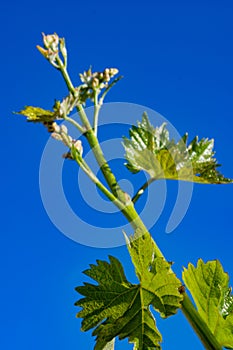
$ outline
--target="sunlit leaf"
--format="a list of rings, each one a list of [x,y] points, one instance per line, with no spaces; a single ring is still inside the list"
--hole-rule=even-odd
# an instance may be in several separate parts
[[[95,350],[102,350],[106,345],[110,341],[117,336],[121,339],[128,338],[129,342],[134,343],[134,349],[139,350],[160,349],[160,343],[162,338],[156,326],[155,320],[148,306],[152,305],[163,316],[167,316],[174,313],[180,305],[181,297],[178,291],[178,287],[180,284],[173,274],[169,271],[170,265],[161,258],[152,259],[151,265],[148,260],[148,271],[139,284],[131,284],[126,278],[121,264],[116,258],[109,256],[110,263],[103,261],[97,261],[97,265],[91,265],[90,269],[84,272],[88,276],[95,280],[98,284],[96,285],[88,283],[75,289],[85,297],[77,301],[76,305],[83,308],[76,316],[83,318],[82,325],[82,330],[86,331],[94,327],[93,333],[96,337]],[[137,249],[130,242],[132,250]]]
[[[124,138],[124,145],[126,152],[127,167],[132,173],[136,173],[141,170],[146,170],[153,179],[164,179],[179,180],[210,184],[216,184],[233,182],[232,180],[224,177],[217,169],[220,166],[214,157],[215,152],[213,151],[214,141],[204,138],[199,141],[196,136],[190,144],[187,143],[188,137],[186,133],[176,144],[174,140],[171,140],[165,123],[158,127],[154,128],[150,123],[147,114],[143,113],[142,122],[138,122],[138,126],[132,126],[129,133],[130,139]]]
[[[28,121],[33,122],[49,122],[54,120],[54,112],[40,108],[41,107],[26,106],[24,109],[16,113],[19,114],[26,116]]]
[[[79,96],[77,91],[77,96],[75,97],[71,94],[70,94],[61,101],[55,101],[55,103],[53,107],[53,111],[47,110],[44,109],[39,107],[27,106],[22,110],[16,113],[17,114],[23,115],[27,117],[27,121],[32,122],[36,122],[47,123],[62,119],[70,114],[71,112],[79,102]]]
[[[178,290],[181,285],[181,283],[171,270],[171,264],[167,262],[162,258],[155,258],[156,255],[155,250],[155,244],[152,238],[148,233],[141,235],[139,229],[130,239],[127,245],[134,265],[136,270],[136,273],[140,281],[142,287],[147,293],[151,293],[152,298],[150,302],[154,309],[160,313],[161,317],[167,317],[176,313],[178,308],[180,307],[180,302],[182,301],[182,297]]]
[[[193,298],[197,307],[199,313],[208,326],[210,330],[214,335],[221,346],[231,349],[233,348],[233,297],[229,288],[229,278],[228,274],[224,272],[220,262],[216,260],[205,263],[200,259],[195,267],[191,264],[188,265],[188,269],[184,269],[183,275],[183,279]]]

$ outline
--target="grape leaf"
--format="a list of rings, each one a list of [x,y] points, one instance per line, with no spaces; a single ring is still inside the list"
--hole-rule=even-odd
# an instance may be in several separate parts
[[[188,269],[184,269],[183,274],[183,279],[193,298],[197,307],[198,312],[218,341],[220,345],[230,349],[233,349],[233,297],[229,288],[229,278],[228,274],[224,272],[220,262],[216,260],[205,263],[200,259],[195,267],[191,264],[188,265]]]
[[[153,179],[165,179],[189,181],[200,183],[213,184],[228,183],[233,181],[225,177],[216,169],[220,166],[214,157],[215,152],[213,151],[214,143],[213,139],[202,138],[199,142],[196,136],[190,144],[187,143],[188,137],[187,132],[176,144],[174,140],[170,140],[168,131],[165,122],[159,127],[154,128],[150,123],[147,115],[145,112],[142,117],[142,122],[138,122],[138,126],[132,126],[129,133],[131,139],[123,138],[123,142],[126,153],[125,157],[127,161],[126,166],[132,173],[136,173],[141,170],[146,170]]]
[[[32,122],[49,122],[54,120],[54,114],[52,111],[43,109],[39,107],[27,106],[24,107],[26,108],[16,113],[23,115],[27,117],[27,121]]]
[[[163,258],[155,258],[156,254],[155,249],[155,244],[149,233],[141,234],[140,230],[136,230],[135,234],[129,240],[127,246],[136,270],[136,273],[140,281],[143,288],[148,292],[156,295],[151,303],[155,310],[159,312],[161,317],[167,317],[176,313],[177,309],[178,309],[183,298],[178,290],[182,283],[179,280],[171,270],[171,263],[166,262]],[[156,277],[156,281],[154,281],[155,275]]]
[[[137,284],[131,284],[126,278],[121,264],[115,257],[109,256],[110,263],[103,261],[97,261],[97,265],[91,265],[89,270],[84,271],[85,274],[98,282],[97,286],[86,282],[83,286],[76,287],[76,291],[85,297],[76,302],[76,305],[82,307],[82,311],[78,312],[77,317],[83,318],[82,325],[82,330],[85,331],[94,328],[93,334],[96,338],[95,350],[102,350],[113,338],[117,336],[121,339],[128,338],[129,342],[134,343],[134,349],[137,350],[161,349],[160,344],[162,338],[156,326],[155,320],[150,310],[150,304],[164,315],[169,316],[171,308],[165,306],[171,304],[169,298],[170,288],[169,284],[170,280],[168,268],[170,265],[161,258],[157,258],[153,261],[157,267],[162,265],[161,271],[156,271],[155,267],[152,271],[148,271],[148,276]],[[176,308],[180,306],[177,302],[180,298],[177,285],[174,287],[174,281],[171,289],[176,289],[178,296],[176,302]],[[172,313],[175,313],[173,308]]]
[[[79,96],[77,91],[77,96],[75,97],[71,94],[70,94],[61,101],[55,101],[55,103],[53,107],[53,111],[47,110],[44,109],[39,107],[27,106],[22,110],[16,113],[16,114],[20,114],[25,116],[27,117],[27,121],[32,122],[40,122],[45,123],[52,122],[55,120],[59,120],[70,114],[70,113],[78,103],[79,99]]]

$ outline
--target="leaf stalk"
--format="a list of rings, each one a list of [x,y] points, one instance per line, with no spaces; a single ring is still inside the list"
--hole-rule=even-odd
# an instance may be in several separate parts
[[[182,311],[186,318],[187,319],[204,346],[206,350],[222,350],[222,346],[219,344],[214,335],[213,335],[203,319],[201,317],[194,306],[193,305],[190,299],[186,293],[184,293],[184,298],[182,304]]]

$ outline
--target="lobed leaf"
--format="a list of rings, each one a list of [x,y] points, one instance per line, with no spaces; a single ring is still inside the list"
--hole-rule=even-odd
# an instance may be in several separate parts
[[[130,254],[142,287],[148,299],[148,303],[152,305],[154,309],[160,313],[161,317],[167,317],[176,313],[183,298],[179,291],[181,284],[179,280],[171,270],[171,263],[166,262],[163,258],[155,258],[155,244],[149,233],[146,233],[140,236],[140,231],[136,231],[135,235],[131,237],[128,243],[128,249]]]
[[[123,142],[126,153],[127,167],[132,173],[136,173],[141,170],[146,170],[153,179],[165,179],[189,181],[200,183],[213,184],[228,183],[233,181],[225,177],[216,169],[220,166],[214,157],[215,152],[213,150],[215,140],[204,138],[199,141],[196,136],[190,144],[187,143],[188,137],[187,132],[176,144],[174,140],[170,140],[169,133],[164,122],[160,127],[154,128],[150,123],[147,115],[145,112],[142,117],[142,122],[138,122],[138,126],[132,126],[129,132],[130,139],[124,138]]]
[[[156,327],[155,320],[150,310],[150,305],[160,312],[162,316],[167,316],[174,313],[180,305],[181,297],[178,291],[178,283],[174,276],[169,270],[170,265],[161,258],[154,258],[149,264],[149,259],[145,257],[145,261],[148,259],[148,266],[151,266],[151,270],[146,273],[137,285],[127,281],[121,264],[116,258],[109,256],[110,263],[103,261],[97,261],[97,265],[91,265],[89,270],[84,271],[85,274],[93,279],[98,283],[97,285],[86,283],[82,286],[77,287],[76,291],[85,297],[75,303],[83,309],[76,316],[83,318],[82,325],[82,330],[85,331],[94,328],[93,334],[96,338],[95,350],[103,350],[111,340],[117,336],[121,339],[128,338],[129,342],[134,343],[134,349],[139,350],[160,349],[161,335]],[[135,248],[132,241],[129,248],[133,252]],[[141,266],[138,269],[142,275]]]
[[[188,269],[184,269],[183,275],[183,279],[193,298],[197,307],[198,312],[205,322],[220,344],[220,345],[230,349],[233,349],[233,297],[229,288],[229,278],[228,274],[224,272],[220,262],[216,260],[205,263],[200,259],[195,267],[191,264],[188,265]]]

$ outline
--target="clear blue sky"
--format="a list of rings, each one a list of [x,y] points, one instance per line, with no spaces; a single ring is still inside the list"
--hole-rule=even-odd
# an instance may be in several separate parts
[[[41,32],[50,33],[56,32],[66,38],[70,59],[70,71],[77,82],[77,74],[92,65],[94,69],[100,70],[108,66],[118,67],[125,78],[113,89],[107,101],[137,103],[154,109],[170,120],[181,134],[188,130],[191,136],[213,137],[216,141],[217,156],[225,176],[233,177],[232,155],[233,77],[233,4],[231,0],[213,1],[132,1],[45,1],[35,2],[23,0],[18,2],[0,2],[1,49],[1,84],[2,88],[1,133],[1,195],[0,294],[1,311],[0,316],[0,348],[6,350],[20,349],[29,350],[93,349],[93,343],[90,333],[80,333],[80,320],[75,319],[76,309],[73,303],[79,298],[73,287],[82,284],[84,278],[81,272],[97,259],[107,259],[108,254],[115,255],[128,267],[127,278],[134,278],[126,248],[96,249],[73,242],[59,232],[47,216],[41,200],[39,188],[39,164],[48,135],[41,126],[27,124],[22,117],[10,114],[28,104],[50,108],[55,98],[60,99],[67,94],[60,75],[41,57],[34,45],[41,43]],[[179,275],[182,267],[190,261],[195,263],[200,256],[205,260],[219,258],[227,272],[233,277],[232,250],[232,208],[233,186],[209,186],[195,185],[192,201],[187,214],[178,228],[170,235],[164,233],[174,200],[172,196],[168,196],[165,210],[151,232],[168,259],[175,262],[175,269]],[[181,314],[166,321],[158,320],[160,330],[164,336],[163,350],[181,349],[198,350],[203,348]],[[170,194],[176,193],[177,184],[168,184]],[[128,349],[127,342],[117,343],[116,349]],[[67,184],[67,192],[73,202],[72,185]],[[80,208],[80,212],[90,218],[89,210]],[[71,171],[73,167],[67,166],[64,170]],[[69,175],[64,175],[65,180],[69,179]],[[98,215],[94,220],[102,220]]]

